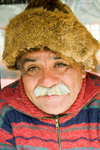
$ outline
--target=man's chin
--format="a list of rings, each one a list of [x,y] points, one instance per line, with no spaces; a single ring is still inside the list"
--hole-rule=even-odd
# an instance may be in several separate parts
[[[63,113],[67,110],[64,110],[58,109],[60,110],[57,109],[51,110],[47,109],[49,110],[44,110],[45,113],[51,115],[58,115]],[[43,111],[43,110],[42,109],[42,111]]]
[[[55,115],[61,114],[62,113],[66,111],[68,106],[69,109],[69,105],[70,95],[68,94],[66,95],[48,95],[36,97],[32,98],[35,100],[33,102],[39,109],[48,114]]]

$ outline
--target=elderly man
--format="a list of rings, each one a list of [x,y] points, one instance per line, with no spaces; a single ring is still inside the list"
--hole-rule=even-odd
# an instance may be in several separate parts
[[[58,0],[45,0],[39,1],[33,0],[22,13],[14,17],[9,23],[6,29],[5,40],[5,47],[3,55],[3,61],[9,69],[16,70],[20,70],[22,75],[20,79],[0,91],[0,149],[3,150],[9,149],[10,150],[82,150],[100,150],[100,81],[99,77],[85,71],[87,70],[96,71],[97,63],[96,57],[95,55],[99,48],[99,44],[98,42],[77,19],[69,7]]]

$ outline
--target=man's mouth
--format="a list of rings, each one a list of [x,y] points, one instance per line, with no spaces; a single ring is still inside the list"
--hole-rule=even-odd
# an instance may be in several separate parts
[[[46,95],[44,96],[40,96],[41,98],[52,99],[56,99],[54,98],[58,99],[56,98],[64,96],[65,95]]]

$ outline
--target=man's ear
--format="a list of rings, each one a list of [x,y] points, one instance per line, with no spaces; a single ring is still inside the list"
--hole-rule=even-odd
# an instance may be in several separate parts
[[[83,68],[82,70],[82,78],[85,78],[86,76],[86,72]]]

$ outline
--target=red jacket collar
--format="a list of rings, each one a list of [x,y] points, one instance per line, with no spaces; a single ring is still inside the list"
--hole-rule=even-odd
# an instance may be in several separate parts
[[[51,115],[49,115],[43,112],[34,105],[28,98],[25,92],[23,84],[22,79],[20,79],[19,85],[18,85],[14,94],[14,95],[9,103],[9,105],[20,111],[22,111],[24,113],[34,117],[51,117]],[[85,105],[98,93],[97,89],[92,80],[89,76],[88,74],[83,80],[82,88],[76,100],[73,104],[64,114],[68,114],[76,112],[78,110],[79,110]]]

